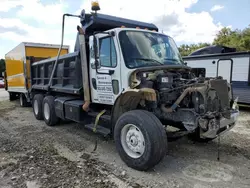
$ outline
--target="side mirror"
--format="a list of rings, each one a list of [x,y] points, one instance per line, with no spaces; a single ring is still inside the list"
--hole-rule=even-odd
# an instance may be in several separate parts
[[[115,32],[114,31],[110,31],[112,32],[109,32],[109,36],[114,37],[115,36]]]
[[[97,39],[96,35],[92,36],[94,37],[93,40],[94,50],[95,56],[98,60],[99,58],[99,46],[98,37]]]
[[[91,63],[91,68],[95,69],[99,69],[101,67],[98,59],[97,62]]]
[[[99,44],[98,39],[94,34],[93,38],[94,36],[93,41],[94,53],[95,61],[92,65],[91,63],[91,67],[96,69],[100,68],[99,55]]]
[[[112,32],[98,32],[93,35],[93,49],[91,49],[91,57],[94,58],[94,62],[92,63],[91,64],[91,68],[96,69],[96,72],[98,72],[98,70],[101,66],[100,61],[100,46],[98,36],[96,34],[102,33],[112,37],[113,36],[115,36],[115,32],[111,31]],[[110,74],[110,75],[114,73],[112,71],[108,73]],[[111,41],[110,39],[110,49],[111,48]],[[110,53],[112,53],[112,49],[111,49],[110,50]]]

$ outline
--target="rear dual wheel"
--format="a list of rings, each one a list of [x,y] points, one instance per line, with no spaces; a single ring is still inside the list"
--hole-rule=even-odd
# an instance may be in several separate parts
[[[33,98],[32,102],[32,106],[34,115],[37,120],[43,120],[43,102],[44,96],[41,94],[36,94]]]
[[[52,96],[46,96],[43,100],[43,116],[45,123],[49,126],[53,126],[57,124],[59,120],[59,119],[56,115],[54,104],[54,97]]]
[[[20,102],[20,106],[23,107],[27,107],[28,105],[27,99],[25,95],[26,94],[21,93],[19,97]]]
[[[147,170],[153,167],[161,161],[166,154],[167,150],[167,139],[166,132],[162,124],[159,120],[154,114],[147,111],[139,110],[134,110],[125,113],[119,118],[115,126],[114,131],[114,136],[116,147],[121,158],[128,166],[138,170]]]
[[[36,94],[33,99],[32,105],[33,109],[34,116],[35,116],[37,120],[44,120],[45,122],[48,126],[52,126],[57,124],[59,119],[56,115],[55,111],[54,102],[54,97],[52,96],[47,96],[45,97],[41,94]]]

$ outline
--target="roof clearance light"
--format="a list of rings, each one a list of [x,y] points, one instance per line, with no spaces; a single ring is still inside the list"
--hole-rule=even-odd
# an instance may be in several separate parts
[[[140,29],[140,27],[136,27],[136,29]]]
[[[121,26],[121,28],[125,28],[125,26]]]
[[[145,30],[148,30],[148,28],[145,28]]]
[[[151,30],[154,32],[156,32],[156,30]]]
[[[91,10],[96,12],[96,11],[100,10],[100,7],[98,1],[92,1],[91,6]]]

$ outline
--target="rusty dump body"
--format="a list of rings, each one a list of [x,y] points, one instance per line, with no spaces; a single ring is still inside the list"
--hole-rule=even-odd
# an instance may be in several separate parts
[[[131,87],[143,91],[145,95],[144,100],[140,102],[140,105],[148,110],[153,112],[164,124],[174,125],[179,128],[191,132],[199,128],[200,136],[206,138],[212,138],[234,126],[238,111],[232,108],[233,101],[232,100],[231,87],[227,80],[220,78],[212,78],[196,77],[188,67],[179,66],[167,66],[169,67],[159,69],[147,68],[137,70],[130,76]]]

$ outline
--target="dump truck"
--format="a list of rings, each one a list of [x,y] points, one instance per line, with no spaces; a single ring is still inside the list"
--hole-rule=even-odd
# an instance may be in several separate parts
[[[30,92],[31,88],[30,77],[30,61],[29,57],[33,57],[33,62],[53,57],[56,57],[60,46],[61,45],[29,42],[22,42],[6,54],[5,57],[6,68],[5,75],[5,88],[9,93],[9,98],[11,101],[16,99],[20,99],[20,106],[24,107],[29,105],[30,101]],[[63,46],[61,51],[61,55],[69,53],[69,46]]]
[[[185,65],[174,41],[170,36],[160,33],[154,24],[136,21],[98,13],[100,9],[99,4],[94,1],[91,13],[87,13],[83,9],[80,15],[64,14],[62,28],[62,48],[65,18],[69,16],[74,16],[80,19],[81,26],[77,26],[76,42],[74,52],[59,56],[35,62],[31,59],[31,93],[33,113],[37,120],[43,120],[49,126],[56,126],[59,120],[73,121],[83,125],[87,129],[94,132],[114,139],[117,150],[122,160],[131,168],[144,171],[152,168],[160,162],[167,153],[168,138],[166,129],[171,126],[176,128],[176,132],[171,131],[171,135],[187,135],[194,140],[204,142],[215,139],[235,126],[239,112],[236,102],[233,97],[230,84],[224,79],[220,77],[211,78],[197,77],[191,68]]]

